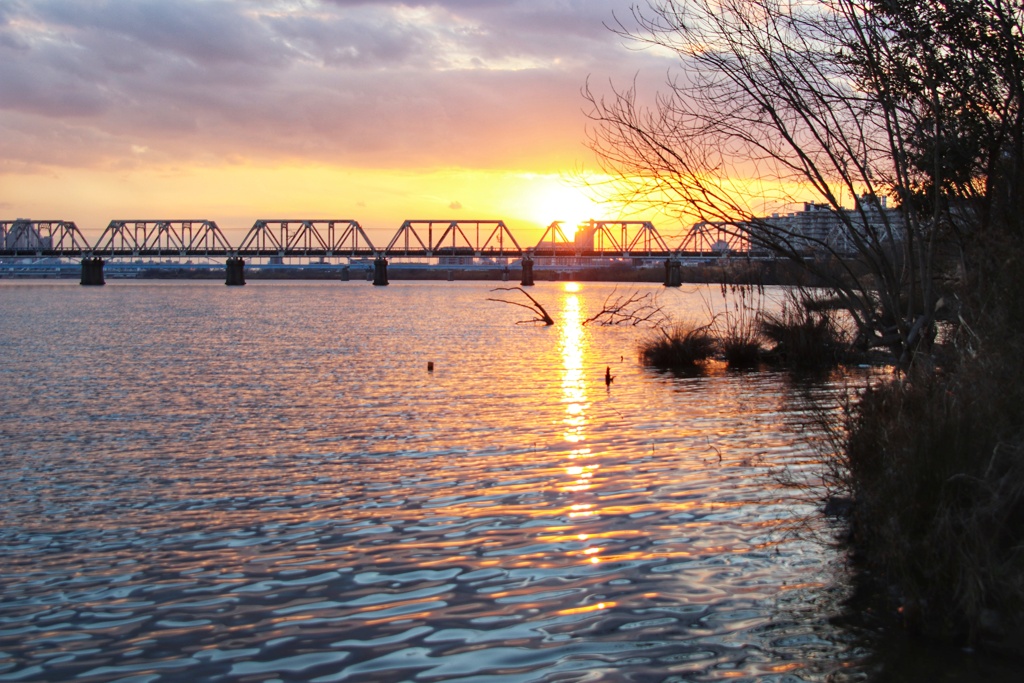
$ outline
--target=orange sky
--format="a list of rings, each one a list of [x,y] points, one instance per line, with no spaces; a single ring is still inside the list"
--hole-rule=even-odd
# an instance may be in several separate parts
[[[671,62],[664,56],[627,48],[605,25],[629,14],[630,0],[521,0],[517,3],[452,0],[415,4],[373,0],[272,1],[214,0],[95,0],[73,3],[56,0],[4,0],[0,7],[0,218],[71,219],[93,238],[113,219],[214,219],[235,243],[258,218],[332,218],[357,220],[376,238],[386,241],[406,219],[502,219],[527,242],[552,221],[626,217],[612,207],[595,205],[577,186],[579,171],[596,168],[587,148],[581,89],[586,82],[630,81],[638,74],[658,84]],[[666,233],[678,232],[678,225],[658,227]]]

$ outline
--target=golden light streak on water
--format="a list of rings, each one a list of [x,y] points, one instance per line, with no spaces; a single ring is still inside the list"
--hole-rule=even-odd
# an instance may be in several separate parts
[[[570,282],[563,286],[560,339],[563,373],[561,382],[566,415],[563,421],[567,428],[564,433],[565,441],[572,446],[568,454],[569,463],[563,468],[569,481],[561,485],[559,490],[568,494],[582,495],[593,489],[600,464],[584,462],[600,456],[590,448],[579,445],[586,440],[589,423],[588,411],[591,407],[588,397],[588,380],[584,374],[584,368],[592,365],[587,357],[588,351],[587,338],[584,331],[582,307],[579,293],[582,289],[578,283]],[[568,506],[568,518],[578,521],[599,517],[601,510],[592,503],[571,502]],[[583,562],[592,566],[602,562],[600,555],[606,548],[598,546],[590,546],[579,552]]]
[[[557,613],[560,615],[572,615],[592,613],[614,608],[617,603],[613,601],[608,602],[602,602],[577,608],[568,609],[562,610]]]

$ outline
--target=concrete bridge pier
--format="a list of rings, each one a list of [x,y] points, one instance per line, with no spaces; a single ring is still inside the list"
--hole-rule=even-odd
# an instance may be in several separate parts
[[[669,287],[680,287],[682,283],[681,270],[681,260],[669,258],[665,262],[665,279],[664,286]]]
[[[373,286],[387,286],[389,283],[387,273],[387,266],[388,262],[386,258],[382,257],[377,257],[374,261],[374,267]]]
[[[245,263],[244,259],[240,257],[228,257],[226,265],[226,279],[225,284],[229,286],[241,286],[245,285],[244,267]]]
[[[81,277],[80,284],[90,286],[100,286],[105,284],[105,280],[103,271],[104,263],[103,259],[99,257],[84,257],[81,263]]]
[[[521,286],[530,286],[534,285],[534,279],[533,268],[534,262],[529,256],[525,256],[522,260],[522,267]]]

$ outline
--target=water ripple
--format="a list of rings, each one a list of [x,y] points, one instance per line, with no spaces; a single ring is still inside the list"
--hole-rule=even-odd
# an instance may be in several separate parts
[[[200,283],[115,284],[100,293],[76,287],[0,287],[6,318],[1,351],[0,377],[8,389],[0,428],[7,447],[0,454],[0,681],[167,681],[212,679],[314,681],[760,680],[821,680],[859,656],[848,635],[828,620],[837,609],[836,559],[827,548],[786,533],[812,510],[770,476],[777,465],[809,466],[817,457],[800,436],[810,422],[793,386],[781,375],[711,372],[699,377],[674,377],[635,364],[636,330],[584,328],[579,322],[611,293],[611,285],[537,286],[559,323],[552,329],[515,326],[515,312],[486,301],[487,283],[416,283],[383,293],[361,283],[254,284],[242,290]],[[666,304],[684,312],[700,301],[685,290]],[[602,381],[607,365],[617,377],[610,389]]]

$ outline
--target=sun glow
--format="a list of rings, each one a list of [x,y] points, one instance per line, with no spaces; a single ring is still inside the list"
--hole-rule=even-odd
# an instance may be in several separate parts
[[[610,209],[589,197],[584,189],[572,187],[566,181],[552,177],[538,187],[531,193],[526,210],[532,219],[538,223],[549,224],[554,221],[560,222],[562,231],[569,240],[573,239],[578,226],[592,219],[602,220]]]

